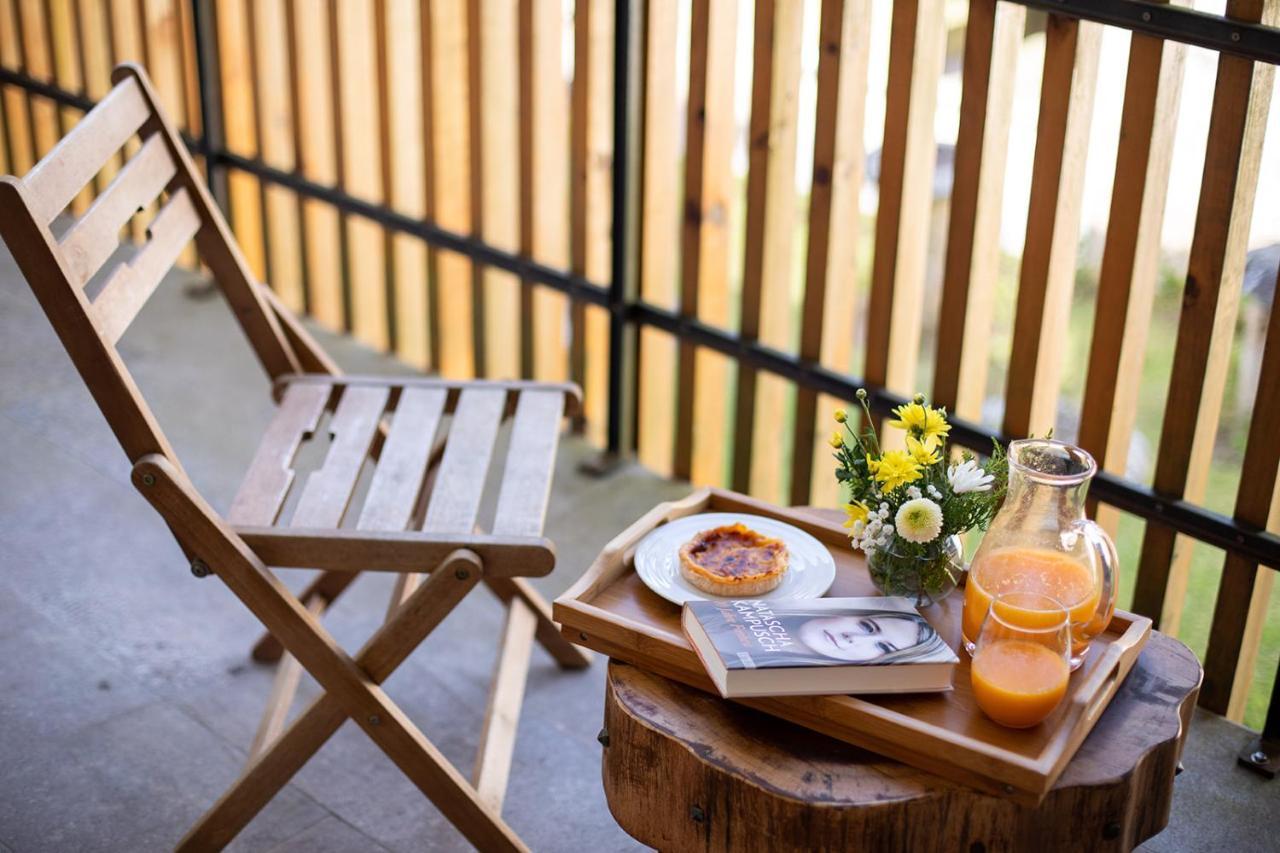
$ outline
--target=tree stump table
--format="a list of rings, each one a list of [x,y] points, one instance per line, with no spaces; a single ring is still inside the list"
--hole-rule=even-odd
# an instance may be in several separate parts
[[[1128,850],[1164,829],[1168,819],[1174,778],[1203,672],[1192,652],[1176,640],[1153,631],[1131,672],[1059,780],[1039,806],[1023,806],[975,790],[622,663],[610,660],[606,687],[603,778],[608,805],[620,826],[638,841],[663,851],[893,850],[995,851],[1000,850]]]

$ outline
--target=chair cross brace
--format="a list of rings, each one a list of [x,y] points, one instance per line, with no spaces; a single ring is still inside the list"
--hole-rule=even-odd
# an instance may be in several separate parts
[[[180,850],[221,849],[253,818],[347,719],[353,720],[474,846],[484,850],[526,850],[525,846],[495,810],[379,687],[482,578],[503,598],[506,593],[523,602],[518,579],[485,577],[482,560],[464,547],[451,553],[369,639],[353,660],[309,611],[188,485],[185,477],[164,457],[154,453],[138,461],[133,470],[134,485],[167,521],[177,537],[213,570],[327,692],[308,707],[246,767],[241,776],[178,844]]]

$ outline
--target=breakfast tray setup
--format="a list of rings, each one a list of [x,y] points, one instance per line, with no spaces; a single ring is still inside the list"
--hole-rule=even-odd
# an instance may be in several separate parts
[[[961,651],[952,690],[940,693],[863,696],[830,695],[743,698],[734,700],[774,716],[978,789],[1034,805],[1051,789],[1131,669],[1151,631],[1150,619],[1116,610],[1107,630],[1093,641],[1085,662],[1071,677],[1064,700],[1042,724],[1030,729],[1012,730],[993,723],[978,708],[971,693],[968,656]],[[704,488],[681,500],[657,506],[609,543],[585,575],[555,602],[553,615],[570,641],[713,694],[716,690],[681,628],[681,607],[652,591],[634,571],[636,547],[655,529],[695,514],[718,513],[760,516],[793,525],[816,539],[834,558],[837,572],[827,596],[848,597],[878,595],[867,574],[862,556],[852,549],[843,527],[804,510],[780,508],[731,492]],[[953,649],[959,649],[963,596],[959,592],[921,612]]]

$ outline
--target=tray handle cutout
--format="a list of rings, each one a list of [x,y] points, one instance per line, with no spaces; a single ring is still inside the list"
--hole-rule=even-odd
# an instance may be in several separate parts
[[[1083,706],[1082,714],[1084,719],[1091,723],[1106,705],[1116,686],[1113,682],[1118,680],[1121,659],[1125,649],[1118,643],[1109,646],[1097,668],[1090,674],[1089,679],[1077,692],[1076,704]]]

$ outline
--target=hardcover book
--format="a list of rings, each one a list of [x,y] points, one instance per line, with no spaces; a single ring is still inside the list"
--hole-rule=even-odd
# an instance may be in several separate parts
[[[936,692],[950,689],[957,656],[906,598],[868,597],[779,602],[757,599],[687,602],[682,615],[683,629],[722,696],[727,698],[756,696]]]

